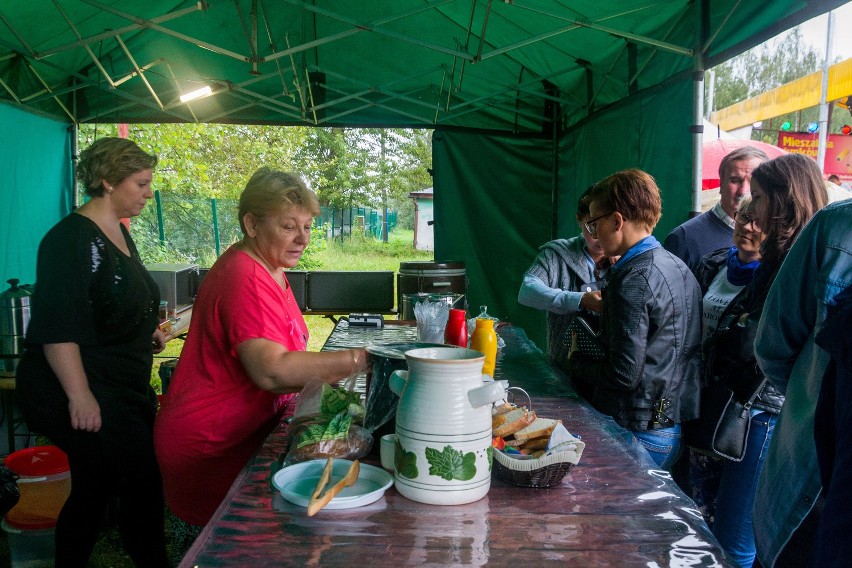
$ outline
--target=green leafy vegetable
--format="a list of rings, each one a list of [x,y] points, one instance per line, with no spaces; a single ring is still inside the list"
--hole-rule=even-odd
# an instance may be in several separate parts
[[[438,476],[448,481],[455,479],[465,481],[472,479],[476,475],[475,455],[472,451],[466,454],[447,445],[442,452],[432,448],[426,448],[425,452],[427,461],[430,465],[429,474]]]
[[[348,409],[351,404],[360,406],[360,394],[358,393],[349,391],[343,388],[334,388],[327,384],[323,386],[319,414],[332,416]]]
[[[300,433],[296,442],[297,448],[323,441],[341,439],[347,439],[352,420],[352,416],[344,412],[340,412],[327,422],[323,421],[308,425]]]

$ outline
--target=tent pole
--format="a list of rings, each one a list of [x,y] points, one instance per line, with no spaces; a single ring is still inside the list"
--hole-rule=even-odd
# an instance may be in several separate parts
[[[707,29],[708,13],[706,0],[699,0],[696,6],[696,48],[693,55],[693,123],[691,127],[693,152],[692,169],[692,205],[690,213],[690,218],[701,214],[701,203],[703,156],[704,76],[703,45]]]
[[[831,10],[828,15],[826,41],[826,47],[822,70],[821,94],[820,98],[819,111],[818,149],[817,162],[821,172],[825,172],[825,160],[830,123],[829,120],[829,105],[827,100],[827,96],[829,81],[829,69],[833,55],[833,44],[834,22],[835,14]]]

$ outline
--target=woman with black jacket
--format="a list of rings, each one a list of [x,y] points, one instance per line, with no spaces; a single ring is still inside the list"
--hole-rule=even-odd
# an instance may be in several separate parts
[[[571,380],[582,383],[591,404],[634,435],[660,468],[667,469],[677,460],[681,444],[681,422],[697,417],[700,376],[700,294],[695,278],[682,261],[664,249],[651,233],[661,215],[660,193],[652,176],[640,170],[632,169],[613,174],[596,185],[590,195],[590,220],[584,224],[589,234],[597,238],[607,256],[620,257],[610,270],[603,296],[601,335],[604,357],[599,359],[572,348],[567,367]]]
[[[798,154],[788,154],[761,165],[752,172],[752,202],[748,213],[737,219],[739,228],[745,220],[764,235],[760,247],[761,261],[750,280],[724,309],[712,334],[704,343],[704,384],[717,381],[731,389],[738,400],[744,403],[756,395],[751,417],[748,441],[742,461],[726,461],[723,466],[717,496],[712,530],[722,546],[742,567],[751,567],[755,557],[754,533],[751,512],[758,479],[778,414],[784,401],[783,395],[766,382],[756,362],[753,348],[754,338],[765,300],[779,267],[800,231],[815,213],[827,203],[827,194],[820,173],[813,160]]]

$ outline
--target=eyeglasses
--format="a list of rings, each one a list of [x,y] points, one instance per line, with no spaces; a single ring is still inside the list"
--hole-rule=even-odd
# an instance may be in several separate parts
[[[735,222],[745,227],[750,224],[753,224],[753,228],[758,231],[760,230],[756,222],[755,218],[747,213],[738,211],[735,215]]]
[[[597,227],[598,221],[616,212],[612,211],[602,215],[589,220],[583,223],[586,230],[590,235],[595,236],[597,232]]]

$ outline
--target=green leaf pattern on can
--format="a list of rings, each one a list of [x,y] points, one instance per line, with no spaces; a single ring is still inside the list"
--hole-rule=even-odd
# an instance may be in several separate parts
[[[416,454],[413,452],[406,452],[403,448],[398,438],[396,442],[395,461],[395,469],[398,474],[409,479],[413,479],[417,477],[419,472],[416,463]]]
[[[437,476],[449,481],[454,479],[464,481],[472,480],[476,473],[475,458],[475,453],[471,452],[465,454],[448,445],[441,451],[427,447],[425,453],[427,461],[430,465],[429,474]]]

